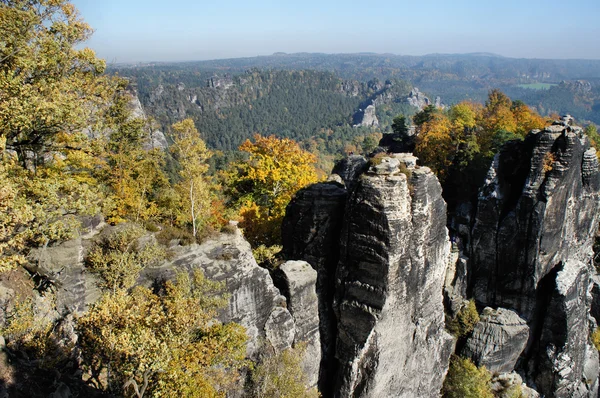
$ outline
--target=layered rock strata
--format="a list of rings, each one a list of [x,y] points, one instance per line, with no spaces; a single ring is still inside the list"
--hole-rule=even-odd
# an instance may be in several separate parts
[[[598,224],[600,177],[597,158],[581,128],[571,126],[566,122],[558,122],[542,131],[532,131],[523,142],[509,142],[495,158],[480,196],[472,234],[470,267],[472,292],[478,304],[485,306],[510,308],[526,320],[530,328],[529,340],[521,356],[523,360],[522,370],[540,393],[548,397],[597,397],[597,353],[590,347],[588,318],[590,303],[587,293],[591,280],[592,243]],[[595,364],[596,370],[592,379],[584,377],[584,369]]]
[[[301,192],[288,208],[283,230],[284,251],[289,258],[296,257],[307,261],[330,281],[334,269],[335,278],[333,304],[333,321],[321,318],[321,325],[328,322],[335,335],[321,336],[322,340],[336,341],[333,359],[330,342],[323,352],[324,362],[330,364],[327,382],[332,389],[320,388],[324,396],[353,397],[433,397],[439,394],[455,340],[445,332],[442,293],[450,247],[445,221],[446,211],[439,182],[428,168],[408,167],[403,159],[391,156],[382,158],[366,172],[364,163],[349,159],[335,168],[343,178],[348,194],[346,198],[342,187],[333,183],[315,185]],[[324,284],[317,283],[319,300],[328,299]],[[321,311],[319,315],[328,317],[332,312]]]

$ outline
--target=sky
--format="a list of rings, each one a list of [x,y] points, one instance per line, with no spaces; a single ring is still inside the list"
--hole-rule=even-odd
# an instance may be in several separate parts
[[[201,60],[269,55],[276,52],[307,52],[340,53],[370,52],[406,55],[421,55],[435,53],[457,53],[488,52],[516,58],[600,59],[600,0],[496,0],[390,0],[354,1],[306,0],[294,2],[283,0],[243,1],[239,0],[72,0],[84,19],[96,32],[86,44],[110,63]]]

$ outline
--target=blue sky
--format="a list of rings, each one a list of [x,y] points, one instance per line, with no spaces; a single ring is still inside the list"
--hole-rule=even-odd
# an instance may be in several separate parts
[[[211,1],[176,0],[73,0],[83,17],[96,31],[87,44],[109,62],[166,61],[198,60],[266,55],[276,52],[319,52],[334,53],[369,52],[420,55],[431,53],[491,52],[510,57],[539,58],[575,58],[600,59],[600,0],[573,0],[569,2],[554,0],[467,0],[395,0],[349,1],[309,0],[294,2],[284,0],[254,1],[229,0]]]

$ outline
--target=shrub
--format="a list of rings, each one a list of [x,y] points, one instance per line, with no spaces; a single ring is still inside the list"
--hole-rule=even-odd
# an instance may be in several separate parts
[[[470,300],[469,302],[460,309],[456,315],[447,325],[447,329],[455,336],[459,338],[467,336],[468,334],[472,332],[475,326],[479,321],[480,319],[474,300]]]
[[[596,328],[592,334],[591,337],[592,342],[595,348],[600,351],[600,328]]]
[[[280,353],[270,357],[264,358],[262,362],[256,368],[252,374],[252,389],[251,396],[257,398],[261,397],[284,398],[318,398],[319,394],[315,388],[307,389],[307,377],[301,366],[302,358],[305,351],[305,346],[300,346],[293,349],[288,349]]]
[[[254,256],[258,264],[266,267],[273,268],[277,267],[278,259],[278,254],[282,251],[282,246],[278,245],[269,246],[261,245],[256,248],[252,250]]]
[[[484,367],[477,367],[472,361],[453,355],[450,362],[449,370],[445,379],[442,391],[444,398],[494,398],[491,388],[491,373]]]
[[[129,288],[134,284],[141,270],[147,265],[165,258],[166,254],[163,248],[151,241],[140,245],[140,239],[146,232],[143,228],[137,225],[129,225],[116,231],[100,240],[90,251],[86,259],[86,267],[93,273],[97,274],[102,280],[100,286],[106,289]]]

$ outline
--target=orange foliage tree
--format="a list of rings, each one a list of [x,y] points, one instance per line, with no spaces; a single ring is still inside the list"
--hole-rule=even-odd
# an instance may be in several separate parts
[[[315,167],[316,159],[314,155],[304,150],[294,141],[290,139],[280,139],[274,136],[264,137],[256,133],[253,142],[246,140],[239,149],[249,155],[247,160],[233,164],[226,176],[229,193],[239,207],[242,220],[240,225],[244,230],[247,238],[254,247],[263,244],[269,246],[280,242],[280,228],[287,204],[298,190],[318,180]]]

